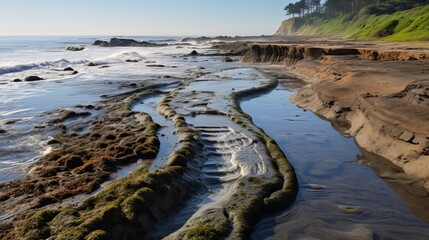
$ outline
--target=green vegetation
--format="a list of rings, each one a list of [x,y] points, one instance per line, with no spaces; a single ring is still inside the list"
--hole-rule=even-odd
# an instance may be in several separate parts
[[[217,223],[219,226],[214,227],[208,224],[203,223],[199,223],[193,228],[186,233],[183,239],[186,240],[214,240],[223,239],[223,236],[224,238],[226,232],[228,232],[228,223],[221,221],[219,225],[219,222]]]
[[[401,41],[424,41],[429,40],[429,1],[404,1],[400,0],[382,1],[367,5],[363,4],[357,5],[358,0],[353,1],[346,1],[350,3],[354,2],[357,3],[351,7],[339,7],[342,5],[326,5],[333,1],[327,1],[324,6],[323,11],[307,11],[307,14],[301,14],[300,17],[291,18],[283,22],[277,33],[281,35],[340,35],[355,39],[366,40]],[[338,4],[343,1],[338,0]]]
[[[176,203],[173,200],[173,195],[177,197],[185,190],[180,187],[182,182],[183,168],[174,166],[170,166],[151,173],[147,171],[147,167],[142,167],[134,171],[128,176],[113,183],[97,194],[83,201],[78,207],[68,206],[61,209],[49,210],[41,210],[34,213],[25,218],[12,237],[21,236],[25,239],[45,239],[51,237],[55,237],[55,239],[74,239],[78,240],[89,239],[141,239],[146,235],[148,226],[155,223],[154,213],[158,213],[163,207],[170,207]],[[145,218],[147,221],[140,221]]]

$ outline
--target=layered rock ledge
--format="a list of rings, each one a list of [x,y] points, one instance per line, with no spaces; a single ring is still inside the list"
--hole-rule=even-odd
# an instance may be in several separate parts
[[[262,43],[260,44],[249,44],[249,50],[243,59],[244,62],[253,63],[263,62],[274,63],[293,63],[296,61],[307,59],[314,60],[319,60],[326,56],[355,56],[361,59],[392,61],[405,60],[412,60],[425,59],[429,58],[429,52],[424,51],[404,50],[390,50],[366,48],[352,48],[345,46],[332,47],[330,46],[313,46],[294,44],[284,44]]]

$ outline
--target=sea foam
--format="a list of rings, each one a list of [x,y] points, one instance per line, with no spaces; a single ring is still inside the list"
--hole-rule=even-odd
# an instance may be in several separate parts
[[[55,61],[31,62],[33,63],[20,64],[7,66],[0,66],[0,75],[25,71],[33,69],[41,68],[56,67],[64,67],[70,64],[80,64],[90,62],[87,60],[70,61],[68,60],[63,58]]]
[[[96,59],[92,62],[99,64],[108,64],[124,62],[128,60],[139,61],[143,60],[145,58],[138,53],[133,51],[128,51],[126,52],[122,52],[113,54],[105,58],[102,58]]]
[[[29,63],[12,65],[0,66],[0,76],[5,74],[21,72],[34,69],[47,68],[62,68],[72,64],[87,64],[93,62],[99,64],[108,64],[119,63],[127,61],[127,60],[140,61],[145,58],[138,53],[133,51],[124,52],[116,53],[104,58],[100,58],[92,60],[89,59],[75,60],[72,61],[64,58],[58,59],[60,60],[51,61],[33,62]]]

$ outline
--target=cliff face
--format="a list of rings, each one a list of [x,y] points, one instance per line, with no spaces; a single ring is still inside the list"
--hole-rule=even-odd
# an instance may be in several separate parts
[[[394,50],[386,50],[374,48],[346,47],[317,47],[302,45],[274,44],[263,43],[250,45],[249,50],[242,61],[249,63],[267,63],[284,65],[289,72],[307,81],[309,85],[290,98],[299,106],[310,110],[330,120],[344,134],[353,136],[361,147],[369,151],[383,156],[402,168],[406,174],[422,180],[429,180],[429,67],[428,51]]]
[[[293,18],[291,19],[290,19],[283,21],[279,28],[275,34],[275,35],[280,36],[285,36],[294,35],[297,33],[304,23],[304,20],[299,18]]]
[[[294,45],[285,45],[277,44],[273,45],[269,44],[254,44],[249,46],[249,50],[242,60],[243,62],[252,63],[264,62],[273,63],[293,63],[300,60],[309,58],[314,59],[320,58],[324,54],[323,49],[319,48],[306,47]]]
[[[308,59],[313,60],[319,60],[326,56],[354,56],[362,59],[392,61],[405,60],[415,60],[429,58],[429,54],[428,53],[413,51],[404,51],[384,50],[365,48],[351,48],[339,47],[335,48],[329,47],[313,47],[301,45],[283,44],[273,44],[264,43],[260,44],[250,44],[248,53],[243,57],[242,61],[248,63],[257,63],[261,62],[270,63],[281,63],[292,64],[300,60]]]

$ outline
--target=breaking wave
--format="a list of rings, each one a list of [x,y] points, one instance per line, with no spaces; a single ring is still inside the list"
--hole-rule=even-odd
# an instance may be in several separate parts
[[[70,61],[66,59],[59,59],[61,60],[51,61],[35,62],[31,63],[14,65],[10,66],[4,66],[0,67],[0,75],[11,73],[20,72],[24,71],[38,68],[57,67],[62,67],[66,66],[70,64],[79,64],[88,62],[90,62],[86,60],[74,61]]]
[[[87,59],[71,61],[63,58],[55,61],[32,62],[32,63],[21,64],[6,66],[0,66],[0,75],[19,72],[25,71],[33,69],[56,67],[59,68],[65,67],[72,64],[86,64],[90,62],[93,62],[97,64],[108,64],[124,62],[128,60],[139,61],[145,58],[136,52],[120,52],[122,53],[117,53],[109,56],[105,58],[90,60]]]
[[[108,64],[124,62],[128,60],[139,61],[143,60],[145,58],[138,53],[133,51],[131,52],[125,52],[117,53],[105,58],[97,59],[93,60],[92,62],[99,64]]]

